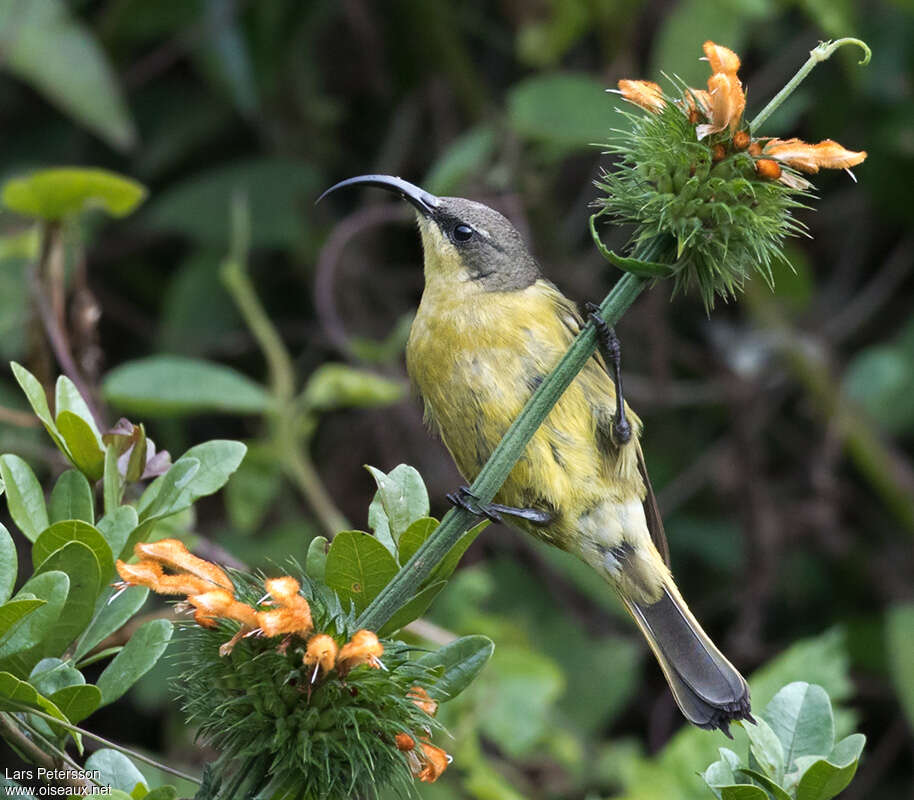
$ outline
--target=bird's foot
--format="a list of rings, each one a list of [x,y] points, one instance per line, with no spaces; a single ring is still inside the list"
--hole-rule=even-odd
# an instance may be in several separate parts
[[[457,491],[447,495],[447,499],[454,505],[464,509],[477,516],[484,517],[494,522],[503,522],[502,514],[525,520],[537,526],[546,526],[552,521],[552,515],[545,511],[533,508],[519,508],[496,503],[482,504],[467,486],[462,486]]]
[[[617,407],[613,420],[612,431],[614,441],[619,445],[623,445],[629,442],[632,436],[632,429],[625,413],[625,406],[623,394],[621,374],[621,346],[618,338],[613,328],[608,325],[601,315],[599,306],[589,302],[584,305],[589,318],[593,323],[597,334],[598,347],[610,371],[610,375],[615,386]]]

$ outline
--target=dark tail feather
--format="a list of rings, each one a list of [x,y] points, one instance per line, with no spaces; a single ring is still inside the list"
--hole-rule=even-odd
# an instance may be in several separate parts
[[[705,729],[720,729],[729,736],[729,722],[742,719],[752,720],[748,686],[745,680],[716,647],[692,615],[675,588],[667,588],[659,601],[650,605],[623,599],[648,641],[659,662],[677,703],[685,717],[694,724]]]

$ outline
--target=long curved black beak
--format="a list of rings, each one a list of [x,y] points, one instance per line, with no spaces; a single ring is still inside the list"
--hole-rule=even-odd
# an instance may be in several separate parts
[[[375,186],[398,194],[410,203],[422,214],[427,217],[431,215],[439,205],[440,199],[415,185],[398,177],[380,174],[369,174],[354,177],[341,181],[323,192],[316,202],[320,202],[324,197],[340,188],[356,185],[364,185]]]

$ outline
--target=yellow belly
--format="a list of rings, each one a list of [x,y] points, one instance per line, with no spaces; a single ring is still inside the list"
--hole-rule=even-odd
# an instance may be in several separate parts
[[[572,341],[567,302],[550,283],[539,281],[526,289],[512,292],[475,293],[470,296],[438,296],[427,289],[412,328],[407,349],[407,368],[425,403],[427,418],[435,425],[464,477],[471,482],[539,383],[554,366]],[[603,509],[641,499],[644,491],[635,462],[634,448],[616,448],[605,436],[605,421],[611,419],[615,404],[614,386],[600,365],[593,359],[574,381],[531,440],[495,500],[510,506],[540,508],[552,514],[555,522],[544,528],[523,525],[526,530],[565,548],[588,513],[605,517]],[[637,431],[638,419],[631,417]]]

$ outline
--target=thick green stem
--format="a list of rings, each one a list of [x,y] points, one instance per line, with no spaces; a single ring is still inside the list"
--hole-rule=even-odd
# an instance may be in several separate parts
[[[859,64],[864,65],[868,63],[871,57],[871,51],[867,44],[861,40],[849,37],[829,42],[822,42],[810,52],[810,58],[805,62],[794,76],[750,123],[750,128],[754,136],[758,136],[758,129],[779,106],[789,97],[814,68],[818,64],[830,58],[835,51],[846,44],[853,44],[863,48],[864,56]]]
[[[593,354],[596,346],[596,334],[593,324],[587,324],[557,365],[533,394],[520,414],[514,421],[471,486],[472,493],[482,503],[490,502],[503,484],[532,437],[560,397]],[[464,509],[454,508],[445,515],[441,524],[365,610],[357,622],[362,627],[377,631],[410,598],[417,592],[420,585],[468,528],[479,521],[474,515]],[[618,282],[600,306],[601,315],[609,325],[614,325],[649,282],[627,273]]]

